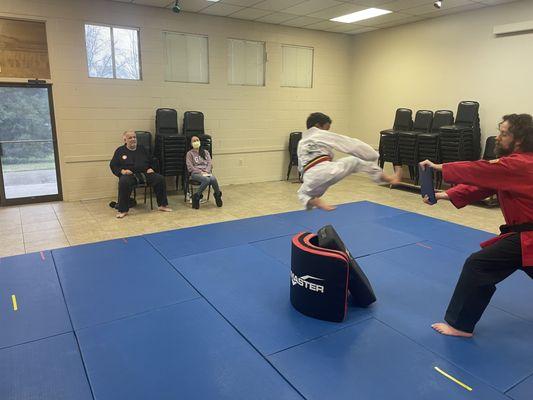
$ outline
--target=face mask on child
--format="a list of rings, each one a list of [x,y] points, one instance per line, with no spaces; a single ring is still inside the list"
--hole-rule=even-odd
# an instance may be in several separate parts
[[[201,145],[200,141],[195,141],[193,142],[192,143],[192,147],[195,149],[199,149]]]

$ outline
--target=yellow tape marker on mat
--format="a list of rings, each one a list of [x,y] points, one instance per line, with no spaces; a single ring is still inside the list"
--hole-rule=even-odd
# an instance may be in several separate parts
[[[17,311],[18,309],[16,297],[14,294],[11,296],[12,298],[13,307],[14,311]]]
[[[444,376],[451,380],[465,389],[469,391],[472,391],[473,389],[467,385],[448,374],[439,368],[438,367],[434,367],[435,370]]]

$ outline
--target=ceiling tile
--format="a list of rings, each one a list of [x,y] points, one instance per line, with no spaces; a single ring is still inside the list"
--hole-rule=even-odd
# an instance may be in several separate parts
[[[276,24],[280,24],[281,23],[295,18],[296,17],[292,14],[278,13],[273,13],[264,17],[258,18],[256,21],[260,22]]]
[[[393,0],[387,3],[380,7],[380,8],[392,11],[401,11],[407,9],[426,5],[430,5],[433,7],[431,0]]]
[[[247,7],[251,7],[256,4],[260,2],[262,0],[222,0],[223,4],[229,4],[239,6]]]
[[[132,3],[139,5],[151,6],[160,7],[167,7],[173,1],[171,0],[133,0]]]
[[[269,11],[256,9],[254,8],[245,8],[241,10],[229,15],[229,17],[250,20],[254,20],[268,15],[272,13]]]
[[[439,10],[434,7],[432,2],[428,3],[428,4],[416,7],[403,10],[401,12],[412,15],[422,15],[432,13],[440,13],[444,14],[444,11],[461,6],[476,4],[469,0],[447,0],[443,2],[443,7]]]
[[[496,5],[508,3],[513,2],[518,0],[475,0],[485,5]]]
[[[425,18],[418,16],[411,16],[406,18],[398,20],[388,22],[383,24],[377,25],[378,28],[387,28],[395,26],[405,25],[405,24],[417,22],[422,20]]]
[[[284,25],[296,27],[304,27],[304,26],[323,21],[319,19],[305,16],[300,16],[302,17],[297,17],[295,18],[282,23],[282,25]]]
[[[281,11],[288,8],[298,4],[306,2],[308,0],[264,0],[253,6],[256,8],[268,10],[273,11]]]
[[[421,17],[426,18],[438,18],[438,17],[470,11],[484,7],[485,5],[478,3],[472,3],[466,5],[450,8],[438,10],[434,10],[434,12],[429,13],[421,15]]]
[[[345,32],[345,33],[350,34],[357,34],[364,33],[377,30],[380,28],[374,27],[365,27],[359,26],[361,27],[356,28],[353,30]]]
[[[383,24],[399,20],[404,19],[410,16],[411,15],[406,14],[396,13],[392,13],[384,15],[378,17],[367,19],[362,21],[358,21],[359,24],[362,24],[366,26],[371,26],[371,27],[375,26],[384,25]]]
[[[230,14],[234,13],[243,9],[243,7],[236,6],[228,4],[220,3],[214,3],[214,4],[202,10],[201,13],[204,14],[214,15],[221,16],[226,16]]]
[[[393,0],[353,0],[350,2],[357,5],[361,5],[369,7],[378,7],[382,6],[387,3],[391,2]]]
[[[207,0],[180,0],[180,4],[183,11],[192,12],[197,12],[213,4],[212,2],[208,2]],[[168,7],[172,6],[174,2],[171,2]]]
[[[328,20],[334,18],[366,9],[367,7],[350,4],[345,3],[340,5],[328,8],[314,13],[308,14],[308,16],[317,18],[326,19]]]
[[[306,2],[298,4],[289,8],[285,9],[284,12],[293,14],[298,15],[305,15],[317,12],[318,11],[327,9],[331,7],[342,5],[342,3],[338,1],[334,0],[307,0]]]

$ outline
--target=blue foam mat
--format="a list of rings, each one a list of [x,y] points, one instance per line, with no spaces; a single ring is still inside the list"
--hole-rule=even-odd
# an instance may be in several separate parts
[[[248,243],[276,237],[294,234],[304,230],[304,227],[285,221],[278,215],[253,218],[199,226],[147,235],[146,238],[169,260],[181,257]]]
[[[71,331],[72,328],[50,252],[42,252],[0,259],[0,348],[7,347]],[[11,295],[15,296],[14,302]]]
[[[392,249],[416,243],[422,241],[422,238],[408,233],[385,227],[374,222],[360,222],[358,223],[346,223],[339,225],[333,225],[353,257],[359,257]],[[284,236],[253,243],[253,246],[261,249],[264,253],[269,255],[285,264],[290,265],[291,259],[291,236]]]
[[[531,376],[506,393],[507,395],[514,400],[530,400],[533,396],[533,376]]]
[[[208,399],[248,400],[253,399],[302,399],[294,389],[203,299],[196,299],[133,317],[81,330],[78,334],[80,345],[95,397],[99,400],[116,399],[156,399],[160,400],[173,399],[203,400]]]
[[[533,323],[533,280],[526,274],[522,271],[518,271],[497,285],[497,290],[491,301],[492,305],[529,321]]]
[[[53,254],[74,327],[78,329],[164,306],[199,297],[197,293],[153,247],[142,236],[125,240],[116,240],[55,250]]]
[[[533,333],[533,324],[494,307],[489,306],[477,326],[474,338],[469,340],[446,337],[435,332],[429,327],[432,323],[442,321],[445,311],[454,289],[457,278],[453,279],[453,272],[440,270],[447,267],[445,252],[435,253],[432,259],[439,261],[434,266],[426,261],[420,264],[412,254],[428,250],[415,245],[359,259],[374,287],[378,300],[373,309],[374,316],[413,340],[463,368],[470,373],[499,389],[503,392],[533,372],[533,348],[530,344]],[[431,274],[434,269],[435,277]]]
[[[479,244],[484,241],[493,237],[493,234],[429,217],[413,213],[406,213],[376,220],[374,222],[383,226],[412,234],[426,240],[431,240],[455,249],[472,252],[480,249]]]
[[[219,311],[263,354],[270,354],[304,342],[313,338],[332,332],[369,317],[370,309],[350,308],[348,317],[342,324],[317,320],[300,314],[292,306],[289,299],[290,277],[290,268],[249,245],[220,250],[209,253],[181,258],[173,261],[173,264],[210,303]]]
[[[320,228],[325,225],[331,224],[335,226],[354,225],[363,222],[373,221],[380,218],[395,216],[405,213],[405,211],[391,207],[365,201],[341,204],[333,211],[328,212],[316,209],[311,211],[302,211],[290,212],[276,215],[280,218],[292,224],[300,225],[306,230],[315,232]]]
[[[495,400],[506,399],[505,396],[464,371],[420,346],[378,321],[371,319],[348,327],[342,330],[269,357],[272,362],[281,372],[308,400],[337,399],[395,399],[400,400],[423,399],[442,400],[459,399]],[[438,373],[433,367],[437,367],[471,387],[474,391],[469,391]]]
[[[68,400],[93,400],[75,338],[72,333],[64,334],[0,350],[0,399],[5,400],[39,399]]]

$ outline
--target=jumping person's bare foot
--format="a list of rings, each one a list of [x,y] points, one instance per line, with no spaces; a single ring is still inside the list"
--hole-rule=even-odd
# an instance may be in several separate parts
[[[166,206],[159,206],[158,209],[159,211],[164,212],[171,212],[173,211],[170,207]]]
[[[433,329],[441,334],[451,336],[470,338],[474,335],[471,333],[458,330],[449,325],[445,323],[436,323],[431,325]]]
[[[328,204],[323,200],[320,198],[314,198],[310,200],[309,199],[308,205],[312,207],[315,207],[321,209],[325,211],[331,211],[336,209],[336,207]]]
[[[401,182],[402,176],[402,168],[399,166],[395,166],[397,167],[394,167],[395,172],[393,175],[389,175],[384,173],[382,173],[381,179],[386,182],[392,185],[395,185]]]
[[[127,216],[128,214],[128,212],[120,212],[116,214],[116,218],[119,219],[121,219]]]

